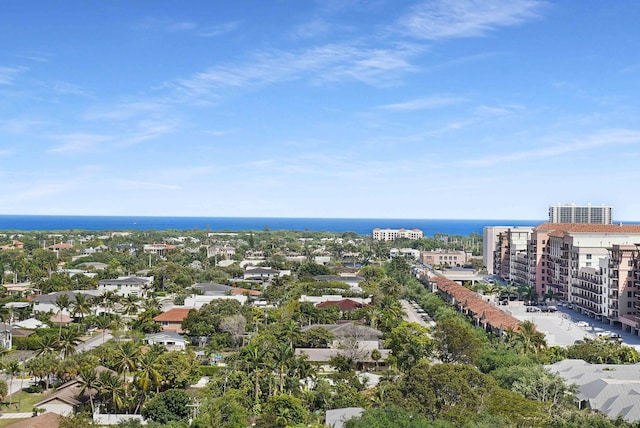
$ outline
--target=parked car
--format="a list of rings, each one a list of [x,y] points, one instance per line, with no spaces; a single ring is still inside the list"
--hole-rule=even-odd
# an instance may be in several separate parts
[[[526,312],[541,312],[541,309],[538,307],[532,306],[530,306],[526,308]]]
[[[590,325],[585,321],[578,321],[576,324],[577,326],[582,327],[587,327]]]
[[[554,306],[546,306],[541,309],[545,312],[556,312],[557,310],[558,309]]]

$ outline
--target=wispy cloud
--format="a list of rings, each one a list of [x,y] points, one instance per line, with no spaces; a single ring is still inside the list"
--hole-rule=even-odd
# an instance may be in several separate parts
[[[72,95],[86,97],[91,95],[90,92],[77,85],[68,82],[60,81],[56,81],[50,86],[53,92],[59,95]]]
[[[410,72],[416,68],[408,61],[422,49],[413,45],[402,45],[391,48],[369,48],[346,44],[331,44],[294,52],[275,50],[258,51],[248,61],[238,64],[231,64],[214,67],[185,79],[177,80],[166,84],[192,96],[205,95],[222,88],[272,84],[306,78],[316,82],[354,80],[373,85],[387,83],[400,73]]]
[[[10,133],[15,134],[22,134],[33,130],[45,124],[45,122],[29,119],[9,119],[5,120],[0,120],[0,130]]]
[[[16,77],[20,72],[24,71],[24,67],[12,67],[0,66],[0,85],[13,85]]]
[[[331,32],[334,27],[333,25],[329,24],[326,20],[317,18],[313,20],[306,22],[295,27],[291,32],[291,36],[295,39],[308,39],[317,37],[328,34]]]
[[[546,3],[538,0],[433,0],[421,4],[412,8],[408,14],[401,18],[399,22],[404,32],[414,37],[429,40],[472,37],[482,36],[500,27],[514,26],[538,17]]]
[[[132,145],[161,137],[174,131],[176,127],[176,123],[170,122],[144,121],[139,123],[134,131],[119,137],[119,145]]]
[[[235,31],[239,27],[240,23],[237,21],[231,21],[226,23],[215,25],[203,28],[198,32],[198,35],[204,37],[216,37]]]
[[[126,180],[112,180],[113,184],[117,186],[122,190],[171,190],[173,191],[181,189],[181,186],[174,184],[170,184],[151,182],[146,181]]]
[[[486,156],[481,158],[465,160],[460,163],[464,166],[475,167],[485,167],[505,163],[531,160],[535,159],[550,158],[570,153],[617,145],[637,144],[640,143],[640,131],[621,129],[623,130],[605,130],[586,137],[573,141],[559,143],[551,146],[547,146],[529,150],[518,151],[509,153]]]
[[[167,31],[172,32],[189,31],[193,30],[197,28],[197,24],[196,24],[192,22],[188,22],[182,21],[184,22],[179,22],[171,23],[169,24],[165,27]]]
[[[379,106],[380,109],[395,111],[406,111],[423,110],[434,109],[459,104],[465,102],[466,98],[450,96],[443,95],[435,95],[433,96],[416,99],[399,103],[390,104]]]
[[[112,141],[114,139],[110,136],[97,134],[83,133],[73,133],[69,134],[50,135],[50,138],[61,142],[62,143],[50,149],[49,152],[56,153],[74,153],[90,151],[101,145]]]
[[[121,103],[107,108],[95,109],[87,113],[83,116],[85,120],[93,121],[94,120],[117,121],[121,121],[151,114],[156,114],[166,112],[167,108],[167,103],[162,100],[149,99],[145,100],[141,100]]]

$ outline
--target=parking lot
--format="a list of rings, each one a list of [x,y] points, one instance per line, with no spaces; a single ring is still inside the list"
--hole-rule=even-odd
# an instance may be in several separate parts
[[[509,313],[521,321],[528,320],[536,324],[538,330],[546,334],[547,345],[552,346],[560,346],[564,347],[572,344],[587,337],[592,339],[600,335],[620,335],[623,344],[634,347],[640,352],[640,337],[613,328],[607,323],[601,322],[566,307],[556,306],[556,312],[528,312],[523,302],[510,302],[505,306],[497,306],[502,310]]]

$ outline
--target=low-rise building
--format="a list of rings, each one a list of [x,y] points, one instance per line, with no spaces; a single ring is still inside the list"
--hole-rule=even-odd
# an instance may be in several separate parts
[[[388,241],[394,240],[399,238],[403,238],[413,240],[423,239],[424,235],[422,230],[416,228],[412,229],[392,229],[388,228],[384,229],[379,228],[375,228],[373,231],[373,240]]]
[[[149,345],[160,345],[165,347],[169,351],[181,351],[186,349],[187,344],[187,340],[181,335],[176,332],[170,331],[165,331],[159,333],[149,334],[145,336],[144,342]]]
[[[171,332],[182,333],[183,331],[181,325],[183,321],[188,315],[191,308],[179,307],[175,307],[153,318],[155,323],[160,324],[163,332]]]
[[[135,296],[135,297],[146,298],[148,289],[151,288],[153,281],[153,277],[145,277],[129,276],[127,277],[119,277],[115,279],[104,279],[99,281],[98,286],[98,290],[102,293],[109,291],[113,292],[122,297]]]

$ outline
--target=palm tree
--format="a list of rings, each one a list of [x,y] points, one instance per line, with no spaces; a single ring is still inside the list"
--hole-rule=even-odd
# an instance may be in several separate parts
[[[57,345],[58,348],[61,352],[61,358],[65,359],[76,351],[76,346],[80,343],[79,334],[78,332],[75,332],[67,328],[61,335]]]
[[[128,315],[135,315],[139,312],[139,307],[138,303],[139,299],[137,296],[129,294],[124,300],[125,314]]]
[[[243,348],[240,354],[241,362],[246,368],[249,373],[253,373],[254,377],[254,399],[257,403],[260,393],[260,389],[259,382],[261,370],[266,366],[266,358],[267,354],[257,343],[252,343]]]
[[[100,315],[102,316],[95,317],[93,323],[95,327],[101,330],[103,330],[103,345],[104,343],[106,330],[113,325],[113,320],[109,317],[105,315]]]
[[[295,340],[299,338],[301,333],[300,331],[300,327],[296,321],[292,320],[288,320],[282,327],[282,334],[288,339],[290,348],[294,349]]]
[[[109,290],[104,293],[102,297],[103,304],[107,309],[111,309],[115,306],[114,305],[120,302],[121,298],[115,291]]]
[[[15,376],[16,375],[20,373],[21,369],[19,364],[17,360],[13,360],[6,366],[5,370],[10,376],[9,387],[9,391],[11,386],[11,385]],[[9,395],[9,407],[11,406],[12,402],[12,395]]]
[[[115,366],[119,373],[123,373],[123,381],[126,381],[126,374],[136,369],[140,358],[140,350],[136,344],[128,341],[119,343],[116,349],[116,356],[117,360]]]
[[[91,313],[92,304],[91,299],[86,297],[85,295],[80,293],[75,293],[75,300],[72,304],[72,312],[75,317],[79,315],[82,323],[85,315],[87,315]]]
[[[107,403],[111,404],[112,410],[118,410],[125,406],[125,390],[123,381],[118,376],[112,375],[110,372],[106,371],[99,374],[98,384],[101,392],[100,395],[104,398]]]
[[[546,342],[544,338],[544,333],[537,331],[535,324],[532,322],[527,320],[520,324],[516,333],[516,338],[522,345],[523,353],[531,352],[537,354],[539,350],[546,346]]]
[[[94,390],[98,390],[101,384],[99,378],[98,374],[95,368],[90,368],[86,367],[79,370],[79,379],[82,386],[78,396],[82,396],[86,392],[88,392],[90,402],[93,415],[95,413],[94,400]]]
[[[137,406],[138,409],[143,403],[147,396],[149,390],[151,386],[155,386],[156,393],[159,393],[162,377],[158,369],[158,362],[159,354],[148,352],[140,358],[137,371],[135,377],[135,383],[142,393],[139,398]]]
[[[284,378],[288,368],[291,366],[294,355],[293,349],[287,344],[280,342],[277,346],[273,355],[274,362],[276,366],[279,376],[279,389],[281,393],[284,388]]]
[[[67,310],[71,307],[71,302],[68,295],[66,294],[62,294],[58,296],[54,302],[54,304],[58,309],[58,314],[62,315],[62,311]],[[62,328],[62,322],[60,322],[59,325],[59,334],[58,339],[60,339],[61,332]]]
[[[37,351],[36,356],[48,355],[53,354],[59,350],[58,346],[60,334],[58,340],[53,336],[41,336],[38,341],[37,346]]]
[[[160,302],[155,298],[144,299],[143,307],[144,311],[160,311],[162,308]]]

